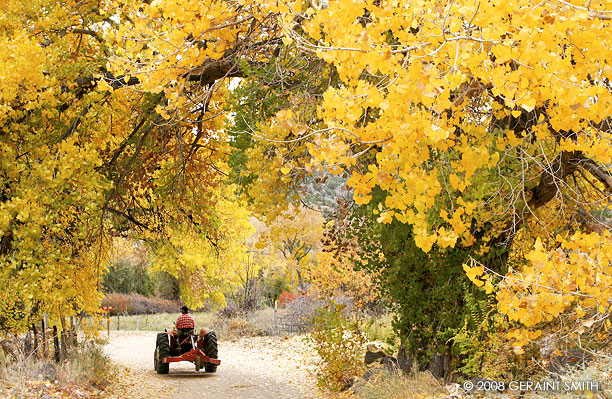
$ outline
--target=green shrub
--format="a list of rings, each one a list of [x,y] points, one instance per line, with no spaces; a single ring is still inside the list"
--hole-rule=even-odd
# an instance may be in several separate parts
[[[491,316],[492,303],[486,293],[468,280],[462,266],[472,255],[484,263],[504,254],[490,249],[487,254],[479,257],[475,254],[479,246],[469,247],[440,248],[435,246],[426,254],[416,244],[415,235],[410,225],[399,223],[381,224],[367,218],[368,223],[363,223],[360,230],[355,232],[363,249],[360,260],[363,267],[377,276],[377,284],[383,295],[390,300],[391,310],[394,314],[393,329],[401,341],[402,349],[412,361],[416,361],[421,369],[429,368],[436,377],[446,377],[450,371],[449,367],[472,361],[469,357],[476,352],[458,347],[453,339],[460,331],[472,334],[480,332],[482,324],[491,320],[480,320],[480,315]],[[436,357],[448,360],[448,362],[432,362]],[[440,363],[444,366],[433,369]],[[467,306],[470,301],[474,306]]]
[[[154,295],[167,300],[172,300],[176,301],[181,299],[180,294],[180,285],[178,279],[166,272],[162,271],[155,271],[150,273],[152,284],[154,288]]]
[[[492,304],[483,306],[483,302],[475,300],[466,293],[464,311],[471,315],[465,322],[463,327],[451,339],[452,345],[462,362],[456,370],[467,376],[476,376],[496,380],[514,380],[527,379],[526,368],[517,367],[518,358],[507,345],[504,331],[508,331],[508,321],[503,315],[497,314]]]
[[[281,295],[284,291],[289,291],[291,288],[289,284],[286,279],[282,276],[278,275],[274,275],[266,279],[264,283],[264,295],[268,300],[271,306],[273,306],[275,301],[278,300]]]
[[[313,331],[310,335],[310,339],[314,345],[317,352],[321,359],[319,367],[319,385],[333,391],[340,391],[346,389],[352,385],[353,377],[362,374],[364,370],[363,357],[363,349],[367,339],[366,335],[360,330],[357,322],[353,321],[343,313],[344,306],[330,301],[327,304],[318,308],[312,321]]]
[[[148,273],[145,265],[141,263],[135,265],[125,260],[111,264],[104,276],[103,285],[106,292],[112,292],[128,294],[136,293],[147,296],[152,295],[154,290],[153,283]]]
[[[393,321],[396,316],[392,313],[388,313],[380,316],[368,316],[361,321],[360,326],[361,330],[366,333],[370,341],[384,342],[393,347],[396,346],[398,339],[393,329]]]

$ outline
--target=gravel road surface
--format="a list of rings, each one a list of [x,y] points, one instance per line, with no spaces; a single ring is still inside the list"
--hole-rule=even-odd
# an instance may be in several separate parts
[[[131,398],[166,399],[234,398],[239,399],[308,398],[320,398],[314,375],[314,365],[317,360],[316,355],[304,341],[304,337],[245,337],[232,340],[224,340],[219,336],[219,358],[222,362],[215,373],[195,372],[194,364],[187,362],[171,363],[169,375],[158,375],[153,368],[153,355],[155,347],[156,333],[151,331],[144,332],[112,331],[105,351],[113,361],[127,369],[131,382],[126,383],[127,389],[124,394]]]

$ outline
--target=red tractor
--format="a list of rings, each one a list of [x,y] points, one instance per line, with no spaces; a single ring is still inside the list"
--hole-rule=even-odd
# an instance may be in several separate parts
[[[173,362],[185,361],[189,361],[195,364],[195,370],[198,371],[203,368],[208,372],[215,372],[221,361],[217,359],[217,340],[215,332],[203,328],[197,336],[193,329],[181,329],[169,331],[167,329],[162,333],[158,333],[154,358],[154,367],[158,374],[167,374],[169,371],[169,364]]]

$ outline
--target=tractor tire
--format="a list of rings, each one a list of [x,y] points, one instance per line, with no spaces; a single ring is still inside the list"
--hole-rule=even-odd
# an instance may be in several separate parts
[[[218,355],[217,344],[217,340],[215,332],[211,331],[205,336],[203,344],[203,350],[206,356],[210,357],[216,360]],[[205,371],[211,373],[216,372],[217,368],[217,364],[205,363],[204,365]]]
[[[163,363],[161,359],[164,357],[170,357],[170,345],[168,335],[167,333],[158,333],[154,358],[154,363],[155,369],[158,374],[168,374],[169,370],[169,363]]]

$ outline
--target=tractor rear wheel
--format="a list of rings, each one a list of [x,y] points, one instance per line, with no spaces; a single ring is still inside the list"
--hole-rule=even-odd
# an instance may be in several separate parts
[[[215,332],[211,331],[205,336],[203,344],[203,350],[206,356],[210,357],[216,360],[218,355],[217,346],[217,340]],[[216,364],[209,363],[205,363],[204,367],[206,372],[216,372],[217,368]]]
[[[170,345],[168,335],[167,333],[158,333],[154,358],[154,363],[155,369],[158,374],[168,374],[169,370],[169,363],[162,362],[162,358],[170,356]]]

